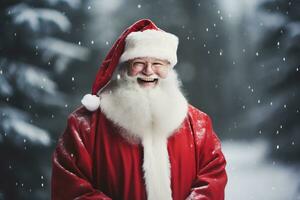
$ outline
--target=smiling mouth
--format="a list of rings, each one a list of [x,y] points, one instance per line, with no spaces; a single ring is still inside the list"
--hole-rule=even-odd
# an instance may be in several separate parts
[[[156,84],[158,82],[158,78],[137,78],[138,82],[138,83],[143,84],[152,84],[150,83]]]

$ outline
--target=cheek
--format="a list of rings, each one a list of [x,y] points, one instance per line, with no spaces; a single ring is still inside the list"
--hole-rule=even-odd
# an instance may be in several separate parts
[[[160,78],[165,79],[168,75],[170,70],[169,69],[167,70],[163,70],[157,73],[157,74]]]
[[[132,68],[129,68],[128,71],[128,76],[134,76],[138,75],[138,74],[141,70],[136,69]]]

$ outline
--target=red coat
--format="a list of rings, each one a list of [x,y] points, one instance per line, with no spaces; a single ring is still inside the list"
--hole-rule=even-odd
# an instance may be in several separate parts
[[[129,144],[118,132],[118,128],[109,120],[105,116],[98,108],[97,112],[91,113],[84,108],[80,108],[71,114],[68,119],[68,123],[64,133],[59,140],[58,145],[53,156],[52,189],[52,200],[86,199],[92,199],[141,200],[146,199],[146,194],[142,168],[143,156],[143,148],[141,144]],[[224,189],[227,182],[227,177],[225,169],[226,162],[221,150],[220,142],[213,130],[211,120],[206,114],[189,105],[188,114],[180,129],[168,138],[168,152],[170,161],[172,198],[175,200],[183,200],[187,198],[203,200],[224,200]]]

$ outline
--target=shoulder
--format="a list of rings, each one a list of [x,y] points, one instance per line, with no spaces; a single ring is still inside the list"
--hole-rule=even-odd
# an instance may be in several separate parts
[[[198,135],[205,135],[210,133],[213,132],[213,127],[211,117],[206,113],[195,107],[191,105],[189,105],[188,110],[188,119],[194,133]]]
[[[208,114],[190,105],[189,104],[189,109],[188,114],[190,122],[191,127],[193,132],[195,141],[202,150],[201,151],[206,151],[210,149],[212,151],[215,149],[220,149],[220,141],[214,130],[211,118]],[[206,150],[203,150],[204,149],[200,147],[205,145]]]
[[[94,134],[97,126],[97,122],[99,118],[100,112],[101,114],[100,109],[97,111],[92,112],[88,111],[85,107],[81,106],[69,114],[69,115],[67,119],[67,128],[66,135],[72,135],[76,138],[80,138],[85,141],[90,140],[87,138],[91,137],[94,137]]]
[[[211,119],[208,114],[201,110],[189,104],[188,109],[188,114],[189,120],[192,120],[190,121],[194,123],[196,122],[198,124],[202,124],[211,123]]]
[[[84,106],[81,106],[77,108],[72,112],[68,115],[68,123],[72,123],[76,122],[76,124],[86,124],[86,123],[90,124],[92,120],[93,114],[98,112],[91,112],[87,110]]]
[[[89,118],[91,116],[92,112],[88,111],[84,106],[80,106],[78,107],[73,111],[70,113],[68,118],[70,118],[74,117],[79,118],[79,119],[83,117],[84,118]]]
[[[64,132],[60,140],[64,141],[62,143],[71,148],[72,147],[76,146],[76,144],[82,144],[84,145],[80,147],[85,147],[89,153],[93,153],[93,148],[95,137],[95,133],[97,122],[98,116],[100,112],[101,111],[96,111],[92,112],[88,111],[85,107],[81,106],[79,107],[69,114],[67,122],[67,127]]]

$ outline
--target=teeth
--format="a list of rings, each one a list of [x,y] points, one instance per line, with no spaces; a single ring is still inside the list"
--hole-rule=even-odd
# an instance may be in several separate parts
[[[152,78],[140,78],[141,80],[146,81],[154,81],[156,79]]]

